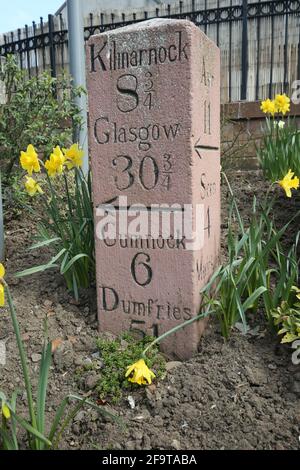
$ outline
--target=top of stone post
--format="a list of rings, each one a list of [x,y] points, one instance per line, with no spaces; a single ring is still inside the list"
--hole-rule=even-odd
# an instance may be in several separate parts
[[[162,18],[154,18],[148,20],[111,30],[104,31],[103,33],[95,34],[90,37],[88,43],[93,43],[97,38],[106,35],[110,41],[115,36],[126,34],[139,33],[141,37],[141,42],[143,37],[143,32],[146,36],[147,31],[157,31],[157,33],[164,30],[168,27],[171,28],[175,28],[177,27],[189,31],[191,35],[194,30],[201,36],[209,43],[215,48],[217,48],[216,44],[212,40],[206,36],[204,32],[191,21],[187,20],[174,19]]]
[[[92,37],[96,37],[100,35],[105,34],[110,36],[116,35],[122,33],[131,33],[136,31],[140,31],[150,29],[158,29],[164,26],[177,26],[194,28],[199,29],[194,23],[188,20],[157,18],[156,18],[151,19],[115,29],[113,30],[108,30],[102,33],[93,35]]]

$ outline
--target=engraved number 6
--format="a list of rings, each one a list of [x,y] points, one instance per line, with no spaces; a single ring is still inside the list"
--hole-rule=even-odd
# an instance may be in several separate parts
[[[144,287],[148,285],[151,282],[153,275],[152,269],[148,263],[151,261],[150,256],[144,253],[137,253],[133,259],[133,260],[131,264],[131,273],[135,282],[140,286]],[[137,279],[137,267],[144,268],[147,276],[146,279],[142,281]],[[146,262],[140,261],[138,263],[138,258],[142,258],[140,257],[145,257]],[[138,270],[141,271],[141,269]]]

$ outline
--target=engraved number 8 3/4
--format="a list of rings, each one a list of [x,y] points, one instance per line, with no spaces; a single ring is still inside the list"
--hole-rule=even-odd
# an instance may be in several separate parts
[[[117,109],[123,113],[128,113],[133,111],[138,108],[140,104],[141,104],[151,110],[153,106],[153,88],[154,84],[152,78],[152,72],[145,72],[146,81],[142,90],[141,89],[142,93],[138,91],[139,87],[139,82],[137,77],[133,74],[125,74],[120,76],[117,81],[116,87],[118,92],[117,99]]]

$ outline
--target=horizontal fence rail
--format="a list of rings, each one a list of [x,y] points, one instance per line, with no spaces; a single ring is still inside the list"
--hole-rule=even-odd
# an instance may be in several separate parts
[[[274,0],[270,1],[234,0],[208,0],[202,0],[203,9],[196,8],[196,1],[191,1],[189,11],[184,11],[185,2],[181,1],[176,7],[169,5],[162,11],[158,8],[153,12],[133,13],[90,14],[86,20],[84,35],[86,41],[93,35],[149,19],[154,17],[180,19],[187,19],[193,22],[219,46],[221,51],[221,72],[222,80],[221,97],[223,103],[242,100],[252,101],[272,96],[277,92],[290,93],[293,81],[300,78],[300,0]],[[5,57],[9,54],[17,55],[20,67],[27,70],[30,77],[49,69],[54,77],[68,69],[68,33],[63,15],[55,17],[50,14],[46,23],[41,18],[39,26],[35,23],[8,35],[4,35],[0,48],[0,55]]]

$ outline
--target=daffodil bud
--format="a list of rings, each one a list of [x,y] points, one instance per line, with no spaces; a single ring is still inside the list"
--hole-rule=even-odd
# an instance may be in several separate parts
[[[9,407],[4,403],[2,403],[2,414],[6,420],[7,420],[11,418],[11,413]]]

